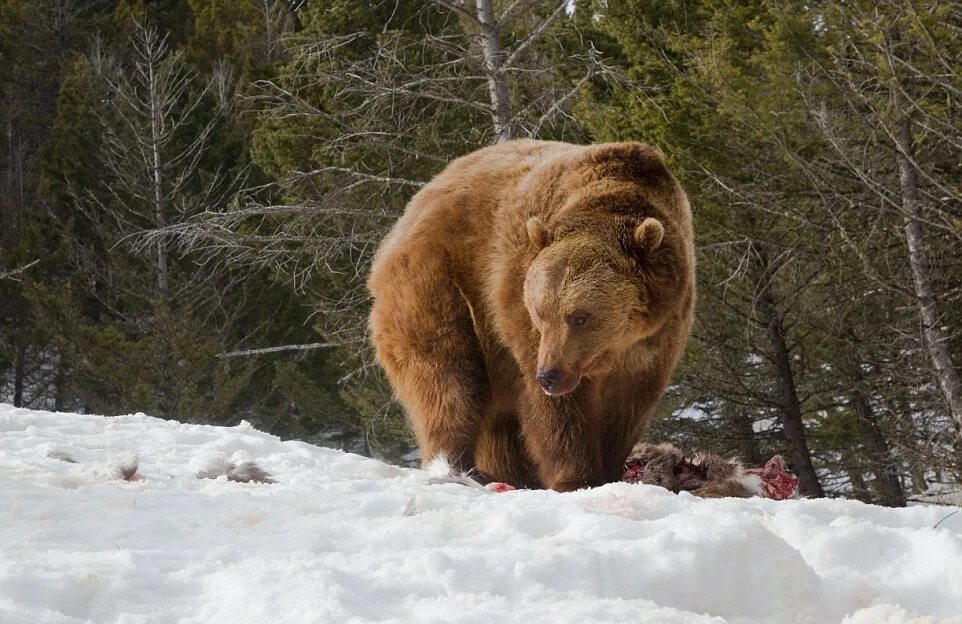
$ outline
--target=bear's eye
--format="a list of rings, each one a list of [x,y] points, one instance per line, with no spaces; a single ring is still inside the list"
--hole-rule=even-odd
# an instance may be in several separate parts
[[[568,324],[572,327],[579,327],[584,326],[588,319],[588,314],[572,314],[567,317]]]

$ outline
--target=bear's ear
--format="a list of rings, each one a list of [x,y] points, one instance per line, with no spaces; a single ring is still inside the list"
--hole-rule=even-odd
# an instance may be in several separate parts
[[[654,218],[645,218],[639,225],[637,225],[633,233],[633,240],[636,248],[642,251],[650,252],[658,249],[662,242],[664,234],[664,227],[661,222]]]
[[[527,234],[532,244],[539,250],[545,248],[551,241],[551,232],[544,225],[540,218],[535,216],[528,219],[526,223]]]

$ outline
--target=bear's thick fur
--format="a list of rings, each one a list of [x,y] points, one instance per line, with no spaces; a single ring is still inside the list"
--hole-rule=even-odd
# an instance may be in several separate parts
[[[629,451],[640,438],[682,352],[689,333],[694,301],[694,261],[691,216],[685,193],[656,149],[638,142],[585,146],[522,139],[498,144],[457,159],[415,195],[376,253],[368,284],[374,300],[369,324],[376,353],[409,417],[425,463],[441,452],[460,470],[476,469],[481,477],[517,485],[565,491],[619,480]]]

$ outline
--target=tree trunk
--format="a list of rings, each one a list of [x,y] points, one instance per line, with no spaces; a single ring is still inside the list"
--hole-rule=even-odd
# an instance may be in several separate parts
[[[15,363],[14,380],[14,390],[13,403],[15,407],[23,407],[23,394],[25,383],[26,355],[27,348],[25,343],[18,344]]]
[[[151,129],[152,169],[152,178],[154,189],[154,217],[156,229],[162,229],[166,224],[162,183],[163,179],[162,163],[160,149],[162,114],[159,107],[157,88],[157,79],[155,71],[155,61],[153,57],[148,64]],[[157,240],[157,250],[158,292],[161,299],[166,299],[169,291],[168,262],[166,244],[162,235]]]
[[[767,257],[762,249],[758,249],[756,261],[757,280],[759,291],[757,309],[761,320],[768,330],[772,350],[771,355],[784,435],[791,447],[792,465],[798,475],[800,494],[812,497],[823,497],[824,493],[813,465],[804,427],[802,409],[798,396],[797,387],[791,362],[791,354],[785,338],[782,317],[776,306],[770,283]]]
[[[852,487],[852,493],[854,497],[864,500],[865,495],[867,491],[862,471],[859,469],[857,461],[852,461],[846,469],[849,474]]]
[[[57,365],[57,372],[55,380],[54,410],[58,412],[63,411],[66,401],[66,371],[67,367],[64,361],[63,355],[61,353]]]
[[[882,503],[887,506],[898,507],[904,507],[906,502],[899,478],[893,467],[893,461],[888,443],[879,425],[878,420],[869,400],[859,387],[853,392],[853,404],[859,423],[864,443],[871,454],[871,462],[875,476],[875,484]]]
[[[897,156],[904,222],[905,238],[927,354],[933,366],[937,382],[958,432],[962,436],[962,386],[958,372],[951,359],[947,332],[943,328],[936,304],[923,234],[918,194],[918,175],[912,160],[913,146],[912,123],[908,116],[904,116],[900,122],[897,140]]]
[[[739,410],[734,417],[736,434],[738,437],[738,446],[740,457],[745,464],[752,467],[756,467],[761,465],[761,457],[756,440],[753,420],[745,410]]]
[[[272,12],[272,7],[269,0],[262,0],[262,6],[265,22],[265,58],[268,63],[270,63],[273,49],[273,40],[272,23],[273,19]]]
[[[912,475],[912,489],[914,493],[919,494],[924,493],[928,488],[928,483],[925,477],[925,470],[920,466],[916,465],[912,470],[911,477]]]
[[[489,96],[491,105],[491,114],[497,143],[512,139],[512,133],[509,95],[506,78],[503,71],[504,57],[499,38],[499,25],[495,18],[492,0],[476,0],[477,16],[479,24],[479,40],[481,45],[488,85]]]

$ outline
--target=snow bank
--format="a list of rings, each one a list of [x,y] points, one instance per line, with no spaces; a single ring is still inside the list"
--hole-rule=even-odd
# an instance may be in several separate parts
[[[493,493],[456,484],[429,484],[433,475],[299,442],[284,442],[244,424],[231,428],[179,424],[139,414],[112,418],[31,411],[0,406],[0,623],[46,622],[418,622],[513,622],[751,623],[755,622],[877,624],[962,622],[962,513],[943,520],[955,508],[928,506],[892,510],[846,501],[701,500],[642,485],[617,484],[570,494],[536,491]],[[257,460],[279,483],[267,485],[196,479],[194,474],[211,462]],[[142,481],[116,481],[111,470],[137,453]],[[76,464],[48,456],[66,453]]]

